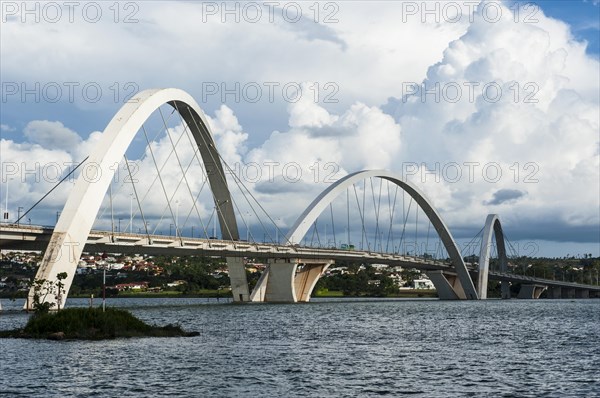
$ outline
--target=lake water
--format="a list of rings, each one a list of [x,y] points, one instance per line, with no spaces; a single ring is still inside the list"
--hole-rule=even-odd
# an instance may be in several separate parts
[[[108,341],[40,341],[0,338],[0,395],[8,397],[225,397],[326,397],[414,396],[435,397],[466,396],[571,396],[585,397],[600,396],[600,300],[523,300],[497,301],[379,300],[319,300],[306,304],[289,305],[263,304],[237,305],[203,299],[110,299],[107,305],[127,308],[142,319],[157,324],[178,323],[186,329],[201,332],[198,337],[123,339]],[[0,314],[0,330],[23,326],[28,316],[16,310],[24,303],[1,300],[5,311]],[[68,305],[86,305],[88,301],[72,299]]]

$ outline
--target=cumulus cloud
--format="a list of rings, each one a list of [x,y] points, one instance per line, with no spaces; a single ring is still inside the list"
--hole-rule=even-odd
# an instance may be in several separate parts
[[[510,189],[501,189],[493,193],[493,198],[485,203],[488,205],[497,205],[508,202],[513,202],[524,196],[526,193],[518,190]]]
[[[265,117],[250,104],[219,104],[207,117],[222,155],[265,208],[282,219],[280,225],[290,225],[312,199],[339,177],[361,169],[392,169],[422,188],[453,229],[467,232],[479,229],[488,213],[499,212],[507,229],[530,232],[530,238],[550,239],[541,220],[553,219],[553,225],[581,239],[596,239],[598,224],[600,99],[599,60],[586,54],[585,43],[574,40],[569,25],[538,13],[534,24],[514,20],[510,9],[502,4],[502,18],[493,24],[477,10],[471,23],[423,23],[416,19],[400,25],[393,17],[397,4],[378,4],[378,13],[365,12],[372,5],[342,3],[344,22],[319,28],[305,23],[284,27],[279,24],[260,23],[233,30],[222,24],[198,24],[198,7],[188,3],[176,3],[168,11],[144,2],[145,36],[161,37],[150,46],[138,29],[124,32],[121,26],[77,26],[80,37],[65,48],[66,57],[74,60],[61,75],[68,77],[76,71],[95,70],[108,81],[106,71],[115,72],[105,64],[89,65],[91,58],[67,55],[88,51],[84,38],[108,32],[95,50],[103,60],[117,57],[139,73],[140,86],[180,86],[201,99],[201,80],[231,81],[250,80],[305,82],[298,102],[268,104],[269,118],[275,113],[288,124],[269,129],[246,120]],[[57,159],[71,162],[89,151],[101,134],[96,132],[84,140],[60,122],[31,121],[24,130],[25,142],[2,140],[2,159]],[[22,54],[3,62],[3,69],[12,77],[55,75],[66,66],[42,49],[50,45],[44,24],[29,27],[31,36],[47,38],[14,52],[24,27],[11,25],[3,29],[2,52]],[[338,84],[341,101],[334,105],[314,100],[311,83],[331,80]],[[178,59],[176,74],[166,74],[159,64],[155,72],[141,66],[155,54],[157,60]],[[154,155],[162,162],[169,158],[171,143],[165,138],[153,144]],[[165,169],[167,186],[175,190],[181,178],[177,165]],[[151,157],[141,160],[140,179],[150,189]],[[45,59],[26,71],[19,60],[39,51]],[[114,201],[124,214],[130,203],[129,192]],[[193,144],[181,149],[182,164],[193,158]],[[116,39],[132,51],[119,53],[108,41]],[[203,37],[202,56],[196,50],[199,44],[178,37]],[[209,197],[198,211],[205,216],[213,211]],[[170,130],[176,139],[183,133],[180,125]],[[152,211],[159,216],[165,208],[157,203]],[[23,199],[32,187],[19,189]],[[199,190],[202,182],[199,178],[192,187]]]
[[[416,180],[426,185],[442,183],[451,193],[451,200],[442,198],[443,208],[457,210],[446,214],[450,225],[481,223],[487,212],[500,212],[506,223],[515,227],[525,223],[536,224],[537,220],[551,218],[561,220],[565,229],[599,225],[598,202],[599,167],[598,148],[599,93],[598,60],[585,54],[585,44],[574,40],[567,25],[540,14],[536,24],[515,23],[508,9],[503,8],[503,19],[491,25],[479,13],[463,36],[452,42],[444,52],[442,60],[429,68],[426,79],[409,95],[390,100],[384,109],[395,116],[402,128],[404,145],[397,158],[419,163],[424,161],[432,170],[437,162],[441,169],[451,161],[461,165],[463,178],[453,182],[443,176],[439,183],[430,178]],[[518,202],[502,200],[507,193],[525,192],[529,194],[519,198]],[[501,96],[483,90],[485,85],[501,90]],[[455,96],[455,87],[462,88],[460,95]],[[433,202],[440,200],[434,192]],[[473,179],[466,177],[473,171]],[[472,97],[468,87],[473,87]]]
[[[74,131],[66,127],[59,121],[36,120],[29,122],[23,130],[23,134],[27,137],[29,142],[40,145],[49,149],[54,149],[61,148],[70,151],[75,150],[82,141],[81,137]]]
[[[245,146],[249,134],[242,131],[242,128],[232,110],[225,105],[221,105],[220,109],[215,112],[215,118],[207,117],[222,157],[229,164],[239,163],[243,154],[246,150]]]
[[[0,131],[5,132],[11,132],[16,130],[15,128],[10,126],[6,124],[0,124]]]
[[[345,2],[314,5],[301,2],[302,18],[298,21],[283,20],[281,7],[275,7],[273,20],[266,5],[259,21],[249,22],[247,18],[220,14],[225,3],[218,3],[217,15],[205,15],[203,3],[176,2],[165,8],[163,3],[143,2],[135,14],[136,23],[116,23],[108,3],[100,3],[104,17],[97,23],[85,23],[77,13],[76,23],[69,23],[65,16],[58,23],[34,23],[32,17],[22,24],[18,18],[10,18],[3,26],[0,41],[3,55],[2,59],[3,81],[27,84],[27,89],[54,81],[63,88],[62,103],[66,103],[69,96],[64,82],[76,82],[73,111],[65,114],[78,114],[82,109],[110,115],[132,88],[181,87],[190,93],[211,112],[227,101],[253,134],[249,137],[254,147],[261,144],[285,117],[286,101],[282,92],[284,84],[311,81],[319,83],[322,104],[325,95],[332,95],[328,106],[339,113],[358,100],[370,106],[379,104],[401,87],[401,81],[421,81],[427,67],[436,61],[447,44],[464,32],[468,24],[468,17],[458,21],[437,23],[430,21],[424,24],[416,16],[397,24],[402,15],[402,2],[380,2],[375,6],[368,2]],[[246,101],[243,96],[225,95],[221,87],[231,89],[237,82],[241,86],[257,82],[264,90],[258,103]],[[83,86],[88,83],[100,85],[103,94],[98,102],[84,101]],[[12,101],[21,101],[21,95],[17,94],[4,107],[29,119],[32,103],[24,110],[12,105]],[[205,83],[216,83],[220,88],[216,94],[207,95]],[[266,82],[277,85],[271,99]],[[64,123],[73,126],[81,121],[74,117]],[[419,47],[415,45],[411,37],[419,37]],[[323,90],[326,83],[332,83],[331,89]],[[61,57],[55,56],[59,46]]]

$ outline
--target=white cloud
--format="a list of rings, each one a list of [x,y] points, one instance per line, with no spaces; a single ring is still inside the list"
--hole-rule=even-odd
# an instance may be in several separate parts
[[[75,150],[82,141],[81,137],[75,132],[65,127],[61,122],[55,121],[53,122],[45,120],[41,121],[37,120],[28,123],[24,129],[23,134],[31,143],[37,144],[49,149],[64,149],[70,152],[71,151]]]
[[[600,89],[598,60],[585,54],[585,44],[575,41],[567,24],[537,13],[538,23],[514,22],[509,9],[503,6],[503,19],[493,24],[477,14],[473,23],[422,23],[417,18],[399,24],[397,3],[340,3],[340,22],[321,29],[302,23],[288,27],[278,23],[243,24],[198,23],[200,9],[192,3],[174,3],[169,9],[149,2],[141,3],[142,22],[133,27],[116,24],[78,24],[68,28],[77,32],[62,52],[69,63],[45,51],[56,37],[64,37],[66,26],[8,24],[3,29],[2,52],[16,55],[7,60],[3,57],[3,71],[14,80],[37,76],[41,79],[123,81],[134,79],[142,86],[181,86],[201,101],[202,81],[248,81],[303,82],[303,97],[296,103],[238,104],[219,105],[214,114],[207,116],[223,159],[240,170],[253,195],[287,226],[328,183],[323,180],[334,171],[335,178],[362,169],[385,168],[402,173],[407,164],[418,164],[409,178],[426,192],[452,228],[477,228],[482,224],[487,213],[498,212],[510,229],[552,220],[560,228],[574,232],[573,240],[591,239],[576,234],[579,228],[593,228],[600,224],[598,212]],[[59,122],[33,121],[23,130],[28,142],[1,141],[3,159],[77,160],[89,152],[101,133],[94,133],[85,140]],[[339,104],[314,103],[311,83],[333,81],[339,85]],[[438,84],[442,91],[437,102],[432,94],[403,96],[407,82],[423,82],[430,90]],[[266,130],[267,123],[249,125],[245,118],[276,118],[287,109],[287,126]],[[453,161],[463,174],[456,183],[444,174],[438,183],[427,169],[438,167],[438,175]],[[168,158],[172,144],[164,137],[152,147],[159,164]],[[147,190],[153,180],[150,171],[153,167],[149,157],[142,162],[139,177]],[[181,178],[177,164],[165,169],[165,183],[174,190]],[[494,102],[481,90],[487,83],[501,88],[503,94]],[[123,193],[115,201],[121,212],[128,213],[129,193]],[[181,147],[182,164],[192,159],[194,146]],[[481,173],[488,164],[503,172],[498,179]],[[463,94],[455,101],[447,98],[457,85]],[[32,65],[21,60],[39,53],[41,61]],[[210,198],[200,206],[203,216],[211,212]],[[92,37],[101,37],[93,51],[85,44]],[[165,209],[157,199],[151,207],[157,215]],[[19,187],[23,199],[37,187]],[[175,139],[182,130],[178,125],[171,130]],[[470,181],[468,164],[476,165]],[[192,189],[200,188],[201,179],[195,180]],[[474,87],[474,97],[469,99],[469,87]],[[114,61],[124,66],[115,71]],[[149,69],[148,58],[156,62]]]
[[[245,150],[245,146],[248,134],[242,131],[242,128],[232,110],[224,104],[215,113],[215,118],[207,117],[216,142],[218,146],[220,154],[225,162],[229,164],[233,164],[241,162],[241,157]]]
[[[140,89],[158,87],[183,87],[203,103],[203,83],[225,83],[230,90],[234,83],[271,82],[276,84],[273,101],[269,100],[268,90],[264,85],[261,101],[254,104],[241,97],[241,104],[235,104],[234,94],[226,96],[228,102],[262,116],[259,127],[273,127],[273,113],[283,113],[286,105],[282,89],[285,84],[308,81],[318,82],[321,90],[321,102],[328,93],[339,103],[329,102],[328,107],[339,112],[357,100],[372,105],[382,103],[406,81],[421,81],[427,67],[438,60],[446,45],[465,31],[468,21],[421,24],[420,18],[412,17],[401,24],[402,4],[393,2],[349,2],[333,3],[340,9],[333,15],[339,22],[327,23],[322,20],[331,12],[322,9],[316,25],[310,3],[302,3],[304,19],[297,23],[286,22],[280,16],[270,23],[266,8],[259,22],[251,23],[242,18],[237,24],[231,16],[222,24],[220,14],[206,17],[200,2],[139,2],[139,10],[135,15],[137,23],[113,23],[113,11],[104,6],[104,17],[97,23],[86,23],[79,18],[74,24],[62,19],[59,23],[22,23],[12,19],[3,25],[1,41],[2,54],[12,54],[2,58],[3,79],[8,82],[26,82],[29,89],[36,81],[43,85],[48,82],[72,82],[80,84],[75,89],[75,104],[84,110],[115,109],[114,92],[121,98],[129,92],[122,85],[133,81]],[[99,84],[104,92],[99,103],[89,103],[82,100],[82,86],[90,82]],[[217,94],[206,96],[210,106],[223,102],[220,89]],[[334,83],[339,91],[323,88],[328,81]],[[269,135],[253,127],[262,141]],[[416,47],[410,37],[419,37],[420,45]],[[67,97],[68,89],[64,88],[63,98]],[[277,9],[276,15],[281,15],[281,9]]]

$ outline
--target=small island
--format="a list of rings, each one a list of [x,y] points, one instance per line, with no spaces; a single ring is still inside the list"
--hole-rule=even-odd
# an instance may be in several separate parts
[[[170,324],[162,327],[149,325],[136,317],[128,311],[120,309],[108,308],[104,311],[100,308],[69,308],[55,312],[37,313],[32,316],[23,329],[0,331],[0,337],[9,338],[21,338],[63,340],[95,340],[138,337],[181,337],[198,336],[199,332],[186,332],[179,326]]]

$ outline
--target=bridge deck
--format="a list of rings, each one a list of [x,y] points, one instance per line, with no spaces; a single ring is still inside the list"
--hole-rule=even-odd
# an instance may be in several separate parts
[[[393,265],[414,268],[426,271],[432,270],[455,271],[449,262],[418,257],[361,250],[345,250],[334,248],[318,248],[290,245],[196,238],[141,234],[92,230],[83,251],[132,254],[165,255],[198,255],[228,257],[290,258],[355,261]],[[7,224],[0,226],[0,250],[31,250],[44,251],[53,232],[53,227]],[[579,284],[571,282],[546,279],[500,272],[490,271],[488,279],[518,283],[542,284],[551,287],[586,289],[600,293],[600,286]],[[477,267],[470,266],[468,271],[475,276],[478,272]]]

